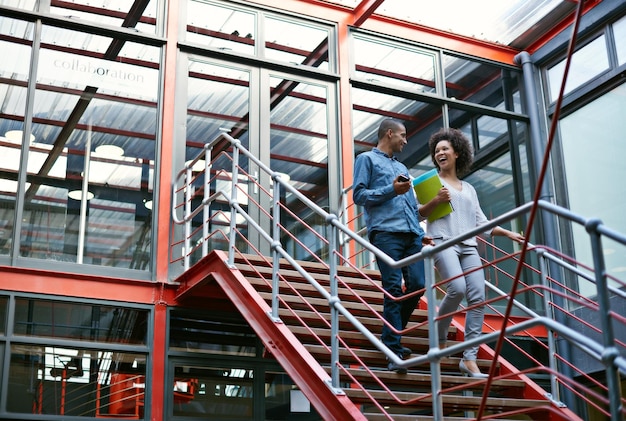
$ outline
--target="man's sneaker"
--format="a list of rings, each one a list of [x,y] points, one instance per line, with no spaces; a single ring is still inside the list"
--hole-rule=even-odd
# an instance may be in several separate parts
[[[408,358],[412,353],[412,351],[411,349],[406,347],[402,347],[400,355],[404,359]]]
[[[407,368],[399,366],[393,362],[389,362],[388,366],[388,370],[390,371],[394,371],[399,374],[406,374],[407,372]]]

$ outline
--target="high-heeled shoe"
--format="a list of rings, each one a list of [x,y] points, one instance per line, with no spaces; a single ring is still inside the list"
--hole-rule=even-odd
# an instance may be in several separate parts
[[[481,373],[480,371],[478,372],[472,372],[465,364],[463,359],[461,359],[459,363],[459,370],[466,376],[477,378],[487,378],[490,376],[487,374]]]

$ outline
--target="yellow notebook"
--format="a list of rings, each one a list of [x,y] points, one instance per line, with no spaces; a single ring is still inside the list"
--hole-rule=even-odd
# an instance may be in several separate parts
[[[428,203],[433,198],[437,195],[438,192],[443,186],[436,169],[433,169],[413,179],[413,187],[419,203],[424,204]],[[430,222],[450,214],[453,210],[452,205],[448,202],[438,205],[426,219]]]

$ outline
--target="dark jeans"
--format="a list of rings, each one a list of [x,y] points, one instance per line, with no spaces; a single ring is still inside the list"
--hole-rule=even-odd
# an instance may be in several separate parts
[[[377,264],[381,274],[383,288],[393,297],[400,297],[404,295],[424,288],[425,281],[424,268],[424,262],[420,261],[401,268],[393,268],[378,259]],[[396,261],[419,252],[422,248],[422,236],[411,233],[381,232],[370,233],[370,242]],[[406,326],[412,313],[416,307],[422,294],[418,294],[409,299],[395,301],[385,295],[383,307],[383,318],[397,331],[403,330]],[[385,324],[382,330],[381,341],[396,354],[401,354],[401,335],[396,333]],[[402,281],[404,277],[405,291],[402,290]]]

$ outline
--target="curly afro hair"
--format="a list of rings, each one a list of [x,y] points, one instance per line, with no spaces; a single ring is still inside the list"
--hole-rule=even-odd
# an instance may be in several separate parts
[[[431,136],[429,140],[429,148],[432,161],[438,170],[440,169],[435,157],[435,151],[437,144],[441,141],[445,140],[449,141],[453,149],[458,155],[456,162],[456,170],[459,177],[468,173],[473,162],[473,150],[470,142],[466,136],[459,129],[446,128],[442,128]]]

